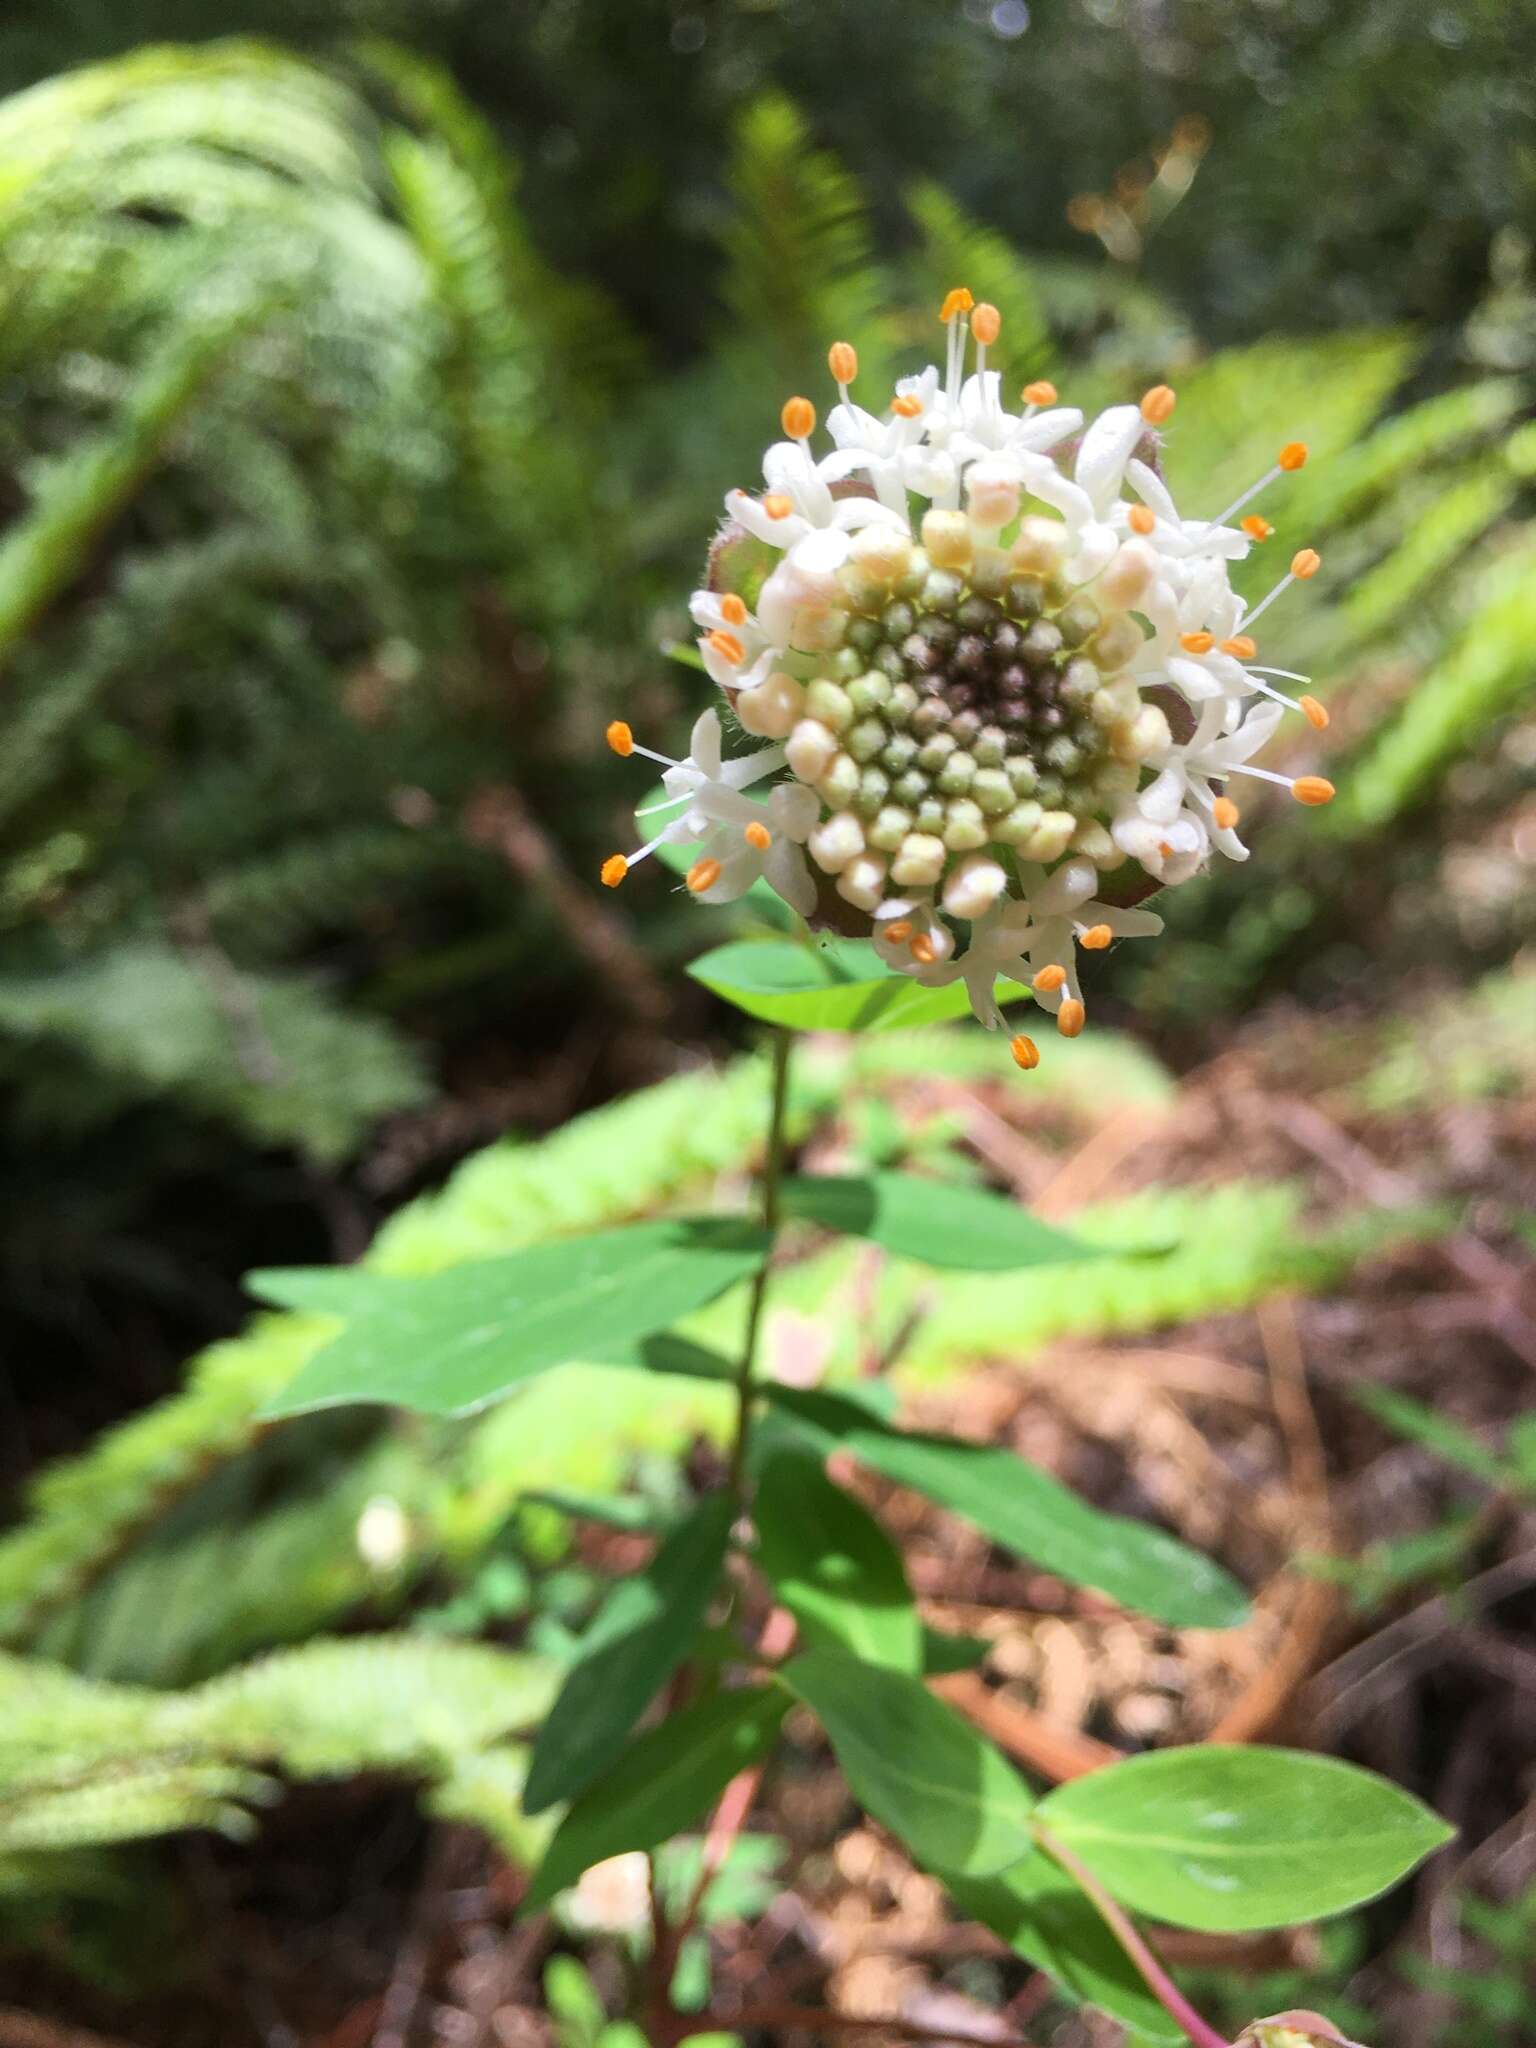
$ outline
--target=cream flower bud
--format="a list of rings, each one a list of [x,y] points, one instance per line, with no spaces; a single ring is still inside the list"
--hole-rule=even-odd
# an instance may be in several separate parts
[[[1124,613],[1119,613],[1109,619],[1093,639],[1088,651],[1096,666],[1106,673],[1115,673],[1138,655],[1145,644],[1145,636],[1135,619]]]
[[[985,854],[975,853],[961,860],[946,880],[943,891],[943,907],[952,915],[969,920],[977,919],[989,910],[1007,886],[1007,873],[996,860]]]
[[[943,873],[947,852],[943,839],[930,834],[912,833],[903,840],[891,867],[891,878],[904,887],[930,887],[938,882]]]
[[[858,819],[850,812],[837,812],[817,826],[809,835],[808,850],[812,858],[824,872],[838,874],[864,852],[864,835]]]
[[[1118,723],[1111,731],[1111,747],[1117,758],[1123,761],[1140,761],[1161,753],[1171,744],[1171,734],[1166,715],[1158,704],[1143,703],[1134,715]]]
[[[993,534],[1017,517],[1020,495],[1020,481],[1010,466],[1004,462],[984,459],[972,464],[966,475],[967,502],[970,517],[975,526]]]
[[[867,851],[856,856],[839,873],[836,884],[837,893],[857,908],[873,914],[882,900],[887,868],[886,859],[875,853]]]
[[[830,729],[813,719],[805,718],[794,726],[788,738],[786,753],[790,770],[804,783],[814,783],[824,774],[839,751],[838,741]]]
[[[894,525],[876,522],[860,530],[851,540],[850,558],[865,575],[881,584],[894,582],[906,573],[911,563],[912,547],[909,533]]]
[[[1102,600],[1112,607],[1126,608],[1132,605],[1145,593],[1157,569],[1157,559],[1152,549],[1143,541],[1131,540],[1120,547],[1099,579],[1097,589]]]
[[[1061,521],[1032,515],[1024,520],[1010,551],[1017,568],[1038,574],[1051,574],[1061,565],[1067,541],[1067,530]]]
[[[1018,849],[1023,857],[1035,862],[1049,862],[1056,859],[1067,849],[1078,822],[1073,813],[1062,811],[1047,811]]]
[[[962,569],[970,562],[974,540],[969,520],[959,511],[933,509],[924,515],[921,529],[922,543],[931,563],[937,568]]]
[[[802,716],[805,700],[805,689],[794,677],[780,671],[771,674],[760,684],[738,692],[735,703],[736,714],[744,729],[755,736],[773,739],[786,739]]]

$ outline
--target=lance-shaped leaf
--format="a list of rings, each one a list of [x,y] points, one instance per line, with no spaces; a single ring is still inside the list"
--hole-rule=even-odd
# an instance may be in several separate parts
[[[919,1862],[935,1870],[975,1876],[990,1875],[1018,1861],[1032,1846],[1029,1827],[1032,1800],[1024,1783],[1004,1757],[916,1677],[862,1662],[840,1650],[825,1648],[802,1653],[782,1668],[781,1679],[819,1718],[853,1794],[865,1810],[905,1842]]]
[[[1053,1478],[1005,1449],[895,1430],[849,1399],[767,1383],[763,1389],[779,1411],[789,1415],[819,1444],[845,1449],[898,1483],[906,1485],[973,1523],[992,1539],[1073,1583],[1090,1586],[1132,1609],[1175,1627],[1225,1627],[1241,1622],[1248,1609],[1243,1591],[1220,1567],[1158,1528],[1095,1509]]]
[[[1142,1755],[1063,1785],[1041,1803],[1039,1818],[1123,1903],[1173,1924],[1217,1933],[1280,1927],[1348,1910],[1381,1894],[1451,1837],[1453,1831],[1416,1798],[1378,1776],[1337,1759],[1261,1746],[1200,1745]]]
[[[982,1189],[895,1172],[878,1172],[858,1177],[791,1177],[783,1183],[780,1200],[784,1211],[875,1242],[895,1254],[938,1266],[977,1271],[997,1271],[1105,1257],[1107,1248],[1085,1244],[1035,1218],[1015,1202]]]
[[[754,1504],[759,1537],[758,1561],[781,1601],[797,1619],[806,1646],[836,1645],[867,1661],[913,1672],[921,1669],[922,1632],[899,1554],[870,1512],[827,1478],[817,1457],[797,1450],[777,1450],[763,1469]]]
[[[738,1773],[769,1752],[791,1699],[784,1689],[774,1686],[719,1693],[676,1714],[638,1738],[570,1808],[554,1834],[525,1904],[539,1908],[595,1862],[629,1851],[651,1849],[692,1825]]]
[[[962,983],[929,989],[888,969],[866,941],[834,941],[815,948],[787,940],[744,940],[716,948],[688,966],[690,975],[743,1012],[761,1020],[801,1030],[865,1031],[915,1027],[965,1015],[970,1005]],[[1012,983],[998,983],[998,1000],[1008,1002],[1023,1000],[1028,991]]]
[[[389,1402],[436,1414],[459,1414],[484,1406],[534,1374],[569,1361],[635,1357],[635,1343],[706,1303],[756,1269],[767,1247],[763,1232],[738,1220],[663,1219],[535,1247],[503,1258],[468,1263],[421,1279],[303,1269],[255,1272],[246,1281],[252,1291],[277,1305],[344,1315],[347,1327],[314,1355],[266,1412],[278,1416],[355,1401]]]
[[[1076,1998],[1096,2006],[1148,2041],[1182,2041],[1184,2036],[1146,1986],[1086,1895],[1044,1852],[1036,1852],[992,1878],[966,1878],[944,1873],[945,1886],[962,1915],[990,1929],[1023,1957],[1056,1980]]]
[[[535,1814],[556,1801],[572,1799],[612,1764],[646,1707],[686,1655],[702,1629],[709,1602],[719,1579],[736,1504],[728,1494],[717,1494],[699,1503],[672,1531],[644,1572],[615,1584],[590,1626],[535,1744],[524,1797],[525,1811]]]

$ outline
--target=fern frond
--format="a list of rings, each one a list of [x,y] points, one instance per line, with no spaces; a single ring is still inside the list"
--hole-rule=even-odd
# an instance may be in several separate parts
[[[248,1807],[270,1795],[270,1781],[256,1773],[215,1763],[189,1763],[167,1758],[133,1757],[98,1766],[85,1782],[73,1783],[42,1779],[29,1784],[0,1786],[0,1853],[8,1856],[29,1851],[59,1852],[193,1829],[209,1829],[239,1838],[253,1831]]]
[[[1339,631],[1330,638],[1334,654],[1378,636],[1407,615],[1409,606],[1437,588],[1462,557],[1494,528],[1512,505],[1518,489],[1516,481],[1500,471],[1479,466],[1428,491],[1426,502],[1411,509],[1394,501],[1391,524],[1401,523],[1402,537],[1388,553],[1341,593]]]
[[[917,338],[929,353],[935,351],[933,316],[951,286],[962,280],[978,300],[993,303],[1002,315],[1002,340],[995,355],[1010,367],[1005,376],[1005,400],[1015,395],[1006,389],[1051,372],[1056,356],[1040,293],[1029,264],[997,231],[975,220],[941,187],[925,182],[909,191],[905,202],[922,239],[913,261],[912,301],[925,315]]]
[[[278,303],[280,288],[275,280],[255,283],[243,277],[224,283],[215,278],[146,365],[113,427],[37,482],[31,512],[0,540],[0,661],[48,604],[77,573],[90,542],[115,515],[210,377],[217,373],[231,351]]]
[[[814,147],[804,118],[790,102],[772,93],[750,102],[737,125],[727,178],[734,212],[721,238],[727,267],[721,291],[743,350],[758,358],[768,390],[821,389],[825,382],[825,354],[831,339],[857,338],[862,374],[877,391],[889,380],[892,335],[882,309],[890,298],[876,254],[863,197],[855,180],[832,153]]]
[[[292,1143],[318,1160],[345,1158],[383,1115],[417,1105],[427,1093],[418,1062],[406,1044],[377,1021],[343,1013],[302,983],[242,974],[219,955],[186,957],[169,949],[146,943],[125,945],[52,974],[0,976],[0,1035],[58,1041],[85,1055],[129,1097],[177,1093],[206,1112],[228,1119],[261,1143]]]
[[[1403,336],[1367,333],[1286,340],[1223,351],[1179,375],[1179,407],[1166,435],[1165,463],[1172,489],[1180,502],[1192,486],[1199,490],[1199,510],[1213,513],[1269,469],[1281,444],[1294,439],[1308,443],[1314,463],[1330,463],[1353,447],[1404,374],[1413,350]],[[1274,502],[1283,512],[1284,496],[1277,489]],[[1265,513],[1278,517],[1267,499]]]
[[[1529,539],[1490,569],[1479,590],[1474,615],[1361,760],[1352,767],[1326,820],[1329,833],[1346,837],[1378,829],[1429,792],[1444,769],[1483,739],[1495,722],[1529,697],[1536,682],[1529,654],[1536,631],[1536,596],[1533,592],[1536,552]]]
[[[0,1657],[0,1854],[118,1841],[193,1827],[249,1828],[248,1806],[274,1791],[268,1770],[298,1779],[351,1775],[370,1768],[431,1779],[540,1718],[554,1696],[558,1674],[547,1664],[485,1645],[400,1636],[321,1641],[265,1659],[182,1694],[104,1685],[35,1661]]]

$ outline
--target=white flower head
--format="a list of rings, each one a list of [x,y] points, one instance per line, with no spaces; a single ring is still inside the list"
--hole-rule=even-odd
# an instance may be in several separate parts
[[[1307,457],[1293,442],[1252,489],[1210,518],[1182,512],[1159,469],[1160,438],[1177,402],[1166,385],[1086,421],[1039,378],[1012,405],[996,358],[1002,319],[960,288],[944,301],[945,359],[899,380],[887,405],[856,400],[857,353],[841,341],[828,354],[838,396],[827,421],[831,450],[816,452],[816,407],[791,397],[763,461],[763,489],[726,494],[727,525],[691,607],[703,665],[747,736],[770,743],[726,761],[719,716],[706,710],[681,761],[637,745],[622,719],[608,727],[612,747],[656,760],[666,771],[655,836],[603,866],[611,886],[660,845],[688,846],[688,889],[707,903],[733,900],[761,879],[805,918],[869,934],[883,964],[930,986],[962,981],[982,1022],[1002,1025],[998,983],[1022,984],[1072,1037],[1085,1021],[1079,956],[1162,928],[1138,898],[1196,875],[1214,857],[1247,858],[1229,783],[1243,775],[1279,782],[1308,805],[1333,795],[1320,776],[1289,777],[1252,761],[1290,707],[1320,729],[1328,720],[1314,697],[1290,698],[1274,680],[1305,681],[1259,660],[1252,625],[1291,584],[1314,574],[1319,557],[1303,548],[1271,594],[1249,610],[1231,587],[1229,571],[1272,531],[1249,501]],[[1023,1067],[1039,1056],[1022,1036],[1013,1051]]]

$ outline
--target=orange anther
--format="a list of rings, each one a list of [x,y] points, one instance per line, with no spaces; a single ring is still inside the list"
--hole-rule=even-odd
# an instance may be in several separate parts
[[[1309,807],[1321,806],[1330,802],[1335,794],[1334,785],[1324,778],[1315,776],[1303,776],[1292,783],[1292,795],[1299,802]]]
[[[1081,936],[1079,943],[1087,950],[1104,950],[1111,944],[1113,937],[1112,928],[1106,923],[1101,923],[1088,928]]]
[[[1277,465],[1282,471],[1293,472],[1303,467],[1308,459],[1308,448],[1304,442],[1290,442],[1282,448],[1277,458]]]
[[[1273,535],[1274,526],[1260,514],[1252,514],[1243,518],[1240,523],[1242,531],[1254,542],[1263,542]]]
[[[1157,385],[1148,390],[1142,397],[1139,408],[1142,417],[1149,425],[1160,426],[1171,417],[1177,402],[1176,392],[1168,385]]]
[[[1086,1019],[1085,1005],[1079,1000],[1069,999],[1061,1004],[1057,1016],[1057,1029],[1063,1037],[1074,1038],[1083,1030]]]
[[[807,398],[795,396],[786,401],[781,411],[781,422],[784,433],[790,438],[800,440],[807,438],[814,431],[816,423],[815,408]]]
[[[1140,504],[1131,506],[1128,516],[1128,522],[1132,530],[1139,535],[1149,535],[1154,531],[1156,523],[1155,515],[1149,507]]]
[[[1315,729],[1320,731],[1326,729],[1330,722],[1329,714],[1325,707],[1312,695],[1303,695],[1299,700],[1301,708],[1310,725]]]
[[[833,344],[828,353],[829,368],[834,379],[839,385],[848,385],[856,379],[858,368],[858,360],[856,350],[847,342],[840,341]]]
[[[772,520],[780,520],[789,516],[793,509],[793,502],[787,494],[774,492],[766,494],[761,501],[764,513]]]
[[[609,888],[616,888],[625,878],[629,869],[629,862],[624,855],[616,853],[604,861],[600,873],[602,883]]]
[[[932,964],[936,957],[936,950],[932,940],[925,932],[916,932],[910,942],[910,949],[914,959],[924,966]]]
[[[975,304],[973,295],[966,287],[957,287],[948,292],[942,304],[939,317],[942,323],[947,324],[957,315],[970,312]]]
[[[1240,634],[1219,642],[1220,651],[1240,661],[1251,661],[1257,654],[1257,643],[1249,636]]]
[[[688,889],[695,894],[700,894],[711,888],[721,875],[721,863],[716,859],[706,856],[695,862],[688,872],[686,882]]]
[[[742,642],[733,634],[717,628],[706,637],[706,645],[731,665],[739,665],[746,656]]]
[[[1228,797],[1222,796],[1214,800],[1212,808],[1213,819],[1218,828],[1225,830],[1233,829],[1239,821],[1240,813],[1238,806]]]
[[[892,410],[899,418],[910,419],[918,417],[922,411],[922,402],[912,394],[900,394],[892,400]]]
[[[906,919],[895,919],[882,926],[881,934],[888,943],[894,946],[904,945],[911,938],[913,930],[912,923]]]
[[[1044,967],[1034,975],[1031,986],[1037,993],[1046,994],[1054,992],[1064,985],[1067,979],[1065,970],[1061,965],[1053,963]]]
[[[1033,1040],[1022,1033],[1011,1039],[1010,1050],[1015,1063],[1022,1071],[1031,1071],[1038,1067],[1040,1060],[1040,1054]]]
[[[740,626],[746,622],[748,615],[747,607],[741,597],[733,592],[721,596],[719,609],[722,617],[729,626]]]
[[[632,754],[634,746],[633,734],[629,725],[621,720],[614,720],[607,725],[605,737],[608,745],[618,756],[627,757]]]
[[[984,302],[975,306],[970,321],[972,335],[980,346],[990,346],[996,342],[1000,334],[1001,316],[997,308],[989,303]]]
[[[772,845],[772,833],[765,824],[755,820],[744,826],[743,835],[746,843],[758,851],[765,851]]]
[[[1215,644],[1214,637],[1210,632],[1202,630],[1184,633],[1180,637],[1180,645],[1183,650],[1193,655],[1203,655],[1211,651]]]
[[[1299,551],[1293,556],[1290,566],[1290,573],[1299,580],[1309,579],[1316,574],[1321,565],[1321,557],[1315,549],[1306,548]]]
[[[1048,380],[1042,379],[1031,382],[1024,387],[1021,393],[1022,400],[1030,405],[1043,406],[1055,405],[1058,396],[1057,387]]]

